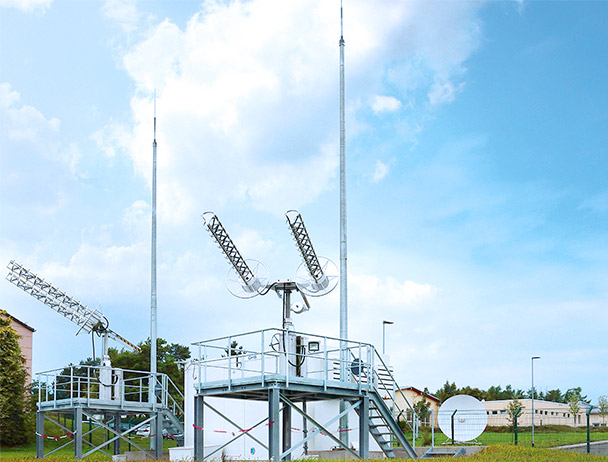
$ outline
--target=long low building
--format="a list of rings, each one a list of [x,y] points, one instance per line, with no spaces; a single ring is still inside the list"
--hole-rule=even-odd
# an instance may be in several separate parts
[[[578,412],[573,413],[569,404],[539,400],[534,399],[534,426],[551,425],[580,426],[586,426],[588,405],[580,403]],[[513,400],[498,400],[494,401],[482,401],[487,413],[489,426],[507,426],[511,424],[508,411],[509,407]],[[532,422],[532,399],[519,399],[523,409],[518,419],[518,426],[531,426]],[[590,417],[590,424],[593,426],[605,426],[608,422],[608,416],[600,414],[599,410],[594,408],[591,412]]]

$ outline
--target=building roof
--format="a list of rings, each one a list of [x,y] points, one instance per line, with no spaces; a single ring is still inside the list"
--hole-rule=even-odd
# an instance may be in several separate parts
[[[418,394],[438,403],[440,403],[440,400],[436,397],[430,394],[431,393],[426,393],[414,387],[407,387],[400,389],[403,391],[412,391]]]
[[[20,320],[4,310],[5,312],[11,320],[21,325],[32,332],[35,332],[35,329],[30,326],[26,323]]]

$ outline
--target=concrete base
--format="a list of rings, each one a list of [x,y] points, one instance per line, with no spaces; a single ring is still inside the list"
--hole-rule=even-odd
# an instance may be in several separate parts
[[[328,451],[309,451],[309,456],[323,460],[352,460],[354,459],[351,454],[344,450],[340,449]],[[464,450],[462,456],[471,456],[486,448],[482,446],[470,446],[466,447],[454,446],[457,450]],[[403,449],[395,448],[394,450],[395,454],[398,459],[409,459],[407,452]],[[369,459],[385,459],[385,454],[381,451],[370,451],[369,455]],[[444,452],[446,456],[452,454],[453,449],[450,447],[446,449],[441,447],[435,447],[433,451],[437,454]],[[416,452],[419,458],[421,457],[429,451],[430,447],[417,447]]]
[[[124,456],[126,461],[133,461],[152,460],[156,460],[152,457],[143,452],[139,451],[127,451],[121,456]],[[169,460],[169,452],[163,452],[161,460]]]
[[[355,458],[348,452],[343,449],[334,449],[336,450],[320,451],[309,451],[309,457],[312,458],[324,460],[355,460]],[[369,451],[369,459],[383,459],[384,455],[382,451]],[[407,459],[407,456],[403,457]]]
[[[590,442],[590,454],[608,455],[608,441],[600,441],[596,442]],[[585,454],[587,453],[587,445],[585,442],[580,444],[576,444],[557,447],[552,449],[566,450],[564,451],[575,452]]]
[[[189,446],[187,447],[181,447],[169,448],[169,460],[173,462],[186,461],[186,462],[194,460],[194,446]],[[214,461],[224,460],[225,456],[223,452],[219,450],[219,452],[213,455],[210,460],[216,460]],[[208,454],[218,449],[219,445],[211,445],[207,446],[206,445],[204,450],[206,454]]]

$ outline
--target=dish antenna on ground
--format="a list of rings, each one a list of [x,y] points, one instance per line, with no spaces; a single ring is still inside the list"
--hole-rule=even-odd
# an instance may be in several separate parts
[[[478,436],[482,434],[487,425],[487,412],[483,404],[478,400],[472,396],[462,394],[453,396],[444,402],[438,410],[438,423],[441,430],[449,439],[455,442],[467,442],[475,440]]]
[[[228,290],[238,298],[251,298],[257,295],[265,295],[272,289],[283,301],[283,328],[292,329],[291,312],[298,314],[311,308],[305,295],[318,296],[326,295],[334,289],[338,283],[337,266],[330,260],[323,257],[317,257],[301,215],[296,210],[291,210],[286,213],[287,221],[297,246],[300,251],[303,261],[296,273],[296,281],[285,280],[269,283],[268,271],[264,265],[256,260],[244,259],[217,216],[212,211],[201,214],[206,227],[231,265],[227,278]],[[290,294],[295,291],[299,292],[305,304],[295,303],[291,305]]]
[[[108,354],[108,339],[120,341],[140,353],[140,348],[109,328],[109,321],[100,311],[91,309],[76,300],[13,260],[7,265],[9,272],[5,279],[48,306],[80,327],[76,334],[77,335],[82,331],[89,333],[93,332],[102,337],[104,357],[102,361],[102,366],[111,366]]]

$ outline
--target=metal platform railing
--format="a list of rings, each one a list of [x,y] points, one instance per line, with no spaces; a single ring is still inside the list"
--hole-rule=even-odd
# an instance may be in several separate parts
[[[373,345],[367,343],[280,329],[265,329],[193,343],[198,349],[199,387],[218,382],[226,384],[228,389],[246,379],[258,378],[262,382],[280,377],[288,383],[294,380],[308,380],[328,386],[332,383],[350,387],[355,386],[360,389],[375,390],[393,412],[396,421],[406,421],[415,433],[416,425],[416,414],[410,403],[397,384],[391,369],[384,361]],[[400,395],[405,406],[399,407],[394,399],[396,394]]]
[[[72,365],[64,368],[45,371],[37,373],[33,388],[38,395],[39,408],[54,408],[78,405],[85,403],[92,406],[97,406],[104,403],[121,406],[137,405],[150,407],[154,409],[166,409],[181,419],[183,415],[183,394],[166,374],[115,368],[104,366]]]

